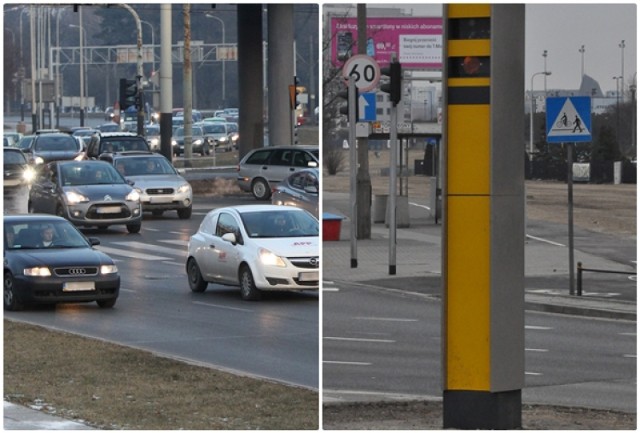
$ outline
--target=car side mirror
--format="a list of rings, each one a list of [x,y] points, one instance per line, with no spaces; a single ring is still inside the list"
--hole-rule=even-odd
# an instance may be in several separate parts
[[[93,246],[100,245],[100,240],[97,238],[93,237],[89,237],[88,239],[92,247]]]
[[[318,189],[316,186],[308,185],[310,186],[305,186],[304,191],[310,194],[318,194]]]
[[[314,168],[318,167],[318,163],[314,161],[309,161],[307,165],[308,165],[308,167]]]
[[[235,245],[237,244],[237,240],[235,234],[233,233],[227,233],[222,236],[222,238],[223,240],[231,243],[231,244]]]

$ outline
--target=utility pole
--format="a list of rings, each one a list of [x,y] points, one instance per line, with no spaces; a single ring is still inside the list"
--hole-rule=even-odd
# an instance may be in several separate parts
[[[161,145],[161,153],[170,160],[172,159],[172,145],[171,141],[172,133],[172,109],[173,105],[172,84],[172,76],[171,49],[172,42],[171,19],[171,4],[165,3],[160,5],[161,9],[160,13],[161,23],[161,44],[160,67],[160,123]]]
[[[190,18],[190,4],[184,4],[183,9],[184,35],[183,85],[184,115],[184,152],[185,166],[191,166],[192,149],[192,78],[190,44],[191,39]]]
[[[357,222],[357,235],[358,239],[371,239],[371,197],[372,191],[371,180],[369,172],[368,147],[368,138],[357,138],[358,146],[358,163],[356,196],[358,221]],[[358,53],[366,55],[367,25],[367,21],[366,4],[357,4],[358,49]],[[355,144],[350,142],[350,146]]]

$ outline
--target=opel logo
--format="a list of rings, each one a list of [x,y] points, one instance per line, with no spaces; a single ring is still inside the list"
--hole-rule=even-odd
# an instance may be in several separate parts
[[[313,267],[318,267],[319,265],[319,258],[315,257],[309,260],[309,264]]]
[[[68,272],[69,272],[70,275],[82,275],[86,274],[86,270],[83,268],[70,268]]]

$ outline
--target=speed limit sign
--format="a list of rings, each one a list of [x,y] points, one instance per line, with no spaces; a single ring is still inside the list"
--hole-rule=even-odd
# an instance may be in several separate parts
[[[350,76],[354,76],[355,85],[359,92],[366,92],[371,90],[378,85],[380,78],[380,69],[378,63],[371,57],[363,54],[359,54],[351,57],[346,61],[343,67],[342,74],[344,79],[347,84]]]

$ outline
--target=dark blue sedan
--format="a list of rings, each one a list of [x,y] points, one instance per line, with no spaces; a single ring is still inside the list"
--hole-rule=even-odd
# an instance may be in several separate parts
[[[4,309],[12,311],[22,310],[26,304],[53,304],[65,302],[96,302],[102,308],[110,308],[114,306],[119,295],[120,279],[117,267],[112,259],[106,254],[93,248],[100,241],[96,238],[87,238],[72,224],[62,217],[36,214],[38,215],[4,215]]]

